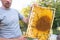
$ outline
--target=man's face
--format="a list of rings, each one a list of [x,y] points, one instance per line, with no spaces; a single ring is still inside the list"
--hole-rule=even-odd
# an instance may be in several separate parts
[[[12,0],[1,0],[2,4],[5,8],[9,8],[11,6]]]

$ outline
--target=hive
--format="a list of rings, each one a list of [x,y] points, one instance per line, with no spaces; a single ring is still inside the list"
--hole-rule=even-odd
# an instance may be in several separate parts
[[[37,38],[41,40],[48,40],[48,39],[50,32],[51,26],[53,21],[54,15],[53,16],[53,11],[49,8],[38,6],[34,6],[32,10],[32,12],[30,16],[29,22],[26,35],[29,37],[33,38]]]

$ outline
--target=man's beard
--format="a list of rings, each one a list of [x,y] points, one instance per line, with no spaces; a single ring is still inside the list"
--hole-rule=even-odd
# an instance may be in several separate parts
[[[10,8],[10,4],[5,4],[4,7],[6,8]]]

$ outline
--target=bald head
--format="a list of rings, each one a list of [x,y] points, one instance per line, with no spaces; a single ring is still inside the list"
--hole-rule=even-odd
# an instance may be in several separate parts
[[[2,4],[2,6],[4,6],[6,8],[10,8],[12,1],[13,0],[1,0]]]

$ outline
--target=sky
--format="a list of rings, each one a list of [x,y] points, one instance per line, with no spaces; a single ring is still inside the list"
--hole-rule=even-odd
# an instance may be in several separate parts
[[[36,0],[12,0],[12,6],[11,7],[18,10],[19,11],[23,10],[21,9],[29,5],[31,5],[31,1],[32,2]],[[1,5],[1,0],[0,2],[0,7]]]

